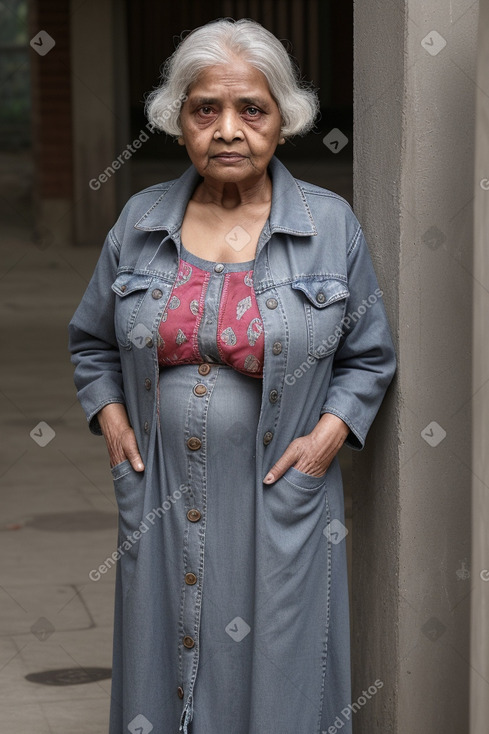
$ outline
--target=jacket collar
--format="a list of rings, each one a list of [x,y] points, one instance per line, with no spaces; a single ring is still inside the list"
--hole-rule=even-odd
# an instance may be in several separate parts
[[[299,183],[279,160],[273,155],[268,167],[268,171],[272,180],[272,203],[269,219],[270,233],[281,232],[302,236],[316,235],[317,231],[302,188]],[[134,226],[136,229],[148,231],[165,230],[171,235],[180,229],[188,201],[201,178],[195,167],[191,165],[152,205]]]

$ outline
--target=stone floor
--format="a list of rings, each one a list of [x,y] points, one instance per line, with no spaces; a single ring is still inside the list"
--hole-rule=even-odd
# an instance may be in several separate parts
[[[89,580],[89,572],[100,565],[116,547],[117,513],[104,440],[89,434],[84,416],[76,400],[67,345],[67,325],[86,286],[100,248],[55,248],[45,239],[41,246],[32,239],[32,163],[28,153],[0,154],[0,214],[2,225],[0,247],[0,295],[3,334],[0,396],[2,440],[0,446],[0,490],[1,494],[0,551],[2,559],[0,585],[0,731],[21,734],[106,734],[109,706],[113,600],[115,573],[113,568],[97,582]],[[326,172],[313,161],[294,162],[293,172],[300,177],[323,184],[351,199],[351,167],[337,162]],[[157,164],[142,162],[133,166],[133,186],[137,189],[174,175]],[[342,453],[342,463],[348,476],[349,453]],[[39,673],[42,682],[26,678]]]

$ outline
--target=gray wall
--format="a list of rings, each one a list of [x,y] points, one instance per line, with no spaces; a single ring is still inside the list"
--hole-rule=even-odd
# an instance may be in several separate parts
[[[354,455],[353,578],[353,630],[354,700],[378,678],[385,684],[354,716],[355,734],[468,732],[471,517],[471,384],[472,226],[475,73],[478,3],[474,2],[371,0],[355,3],[355,208],[370,244],[397,344],[399,363],[397,375],[363,453]]]
[[[488,244],[489,220],[489,0],[482,0],[480,4],[480,17],[478,57],[476,124],[475,190],[474,273],[474,343],[473,392],[478,398],[474,400],[473,421],[473,462],[472,466],[473,512],[473,565],[471,647],[471,734],[486,734],[489,720],[489,487],[489,442],[488,427],[489,405],[489,353],[487,331],[489,320],[489,259]]]

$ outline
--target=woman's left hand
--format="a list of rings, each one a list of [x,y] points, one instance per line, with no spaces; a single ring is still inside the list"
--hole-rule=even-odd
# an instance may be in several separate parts
[[[323,476],[348,435],[350,428],[346,423],[335,415],[330,413],[324,413],[311,433],[293,440],[280,458],[270,470],[264,480],[265,484],[271,484],[281,477],[291,466],[304,473],[317,477]]]

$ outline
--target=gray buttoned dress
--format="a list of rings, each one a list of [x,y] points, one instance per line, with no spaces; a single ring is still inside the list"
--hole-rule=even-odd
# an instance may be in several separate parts
[[[351,427],[347,443],[359,450],[395,370],[395,357],[381,295],[360,227],[347,202],[326,190],[294,179],[275,157],[268,166],[273,185],[271,214],[259,238],[254,263],[216,265],[196,257],[194,264],[208,271],[210,281],[203,313],[215,315],[223,275],[250,268],[263,329],[264,349],[263,377],[250,376],[220,362],[215,348],[216,326],[199,327],[201,362],[162,367],[158,363],[158,327],[174,286],[182,253],[180,230],[186,205],[200,177],[192,166],[181,178],[146,190],[131,198],[107,239],[91,282],[70,324],[70,343],[78,394],[93,433],[101,433],[95,415],[107,402],[125,403],[145,465],[144,472],[135,472],[127,460],[111,469],[119,511],[110,734],[312,734],[351,733],[351,718],[341,713],[351,704],[347,577],[342,482],[337,457],[323,477],[314,477],[291,467],[271,486],[262,480],[293,438],[310,432],[324,411],[336,414]]]

